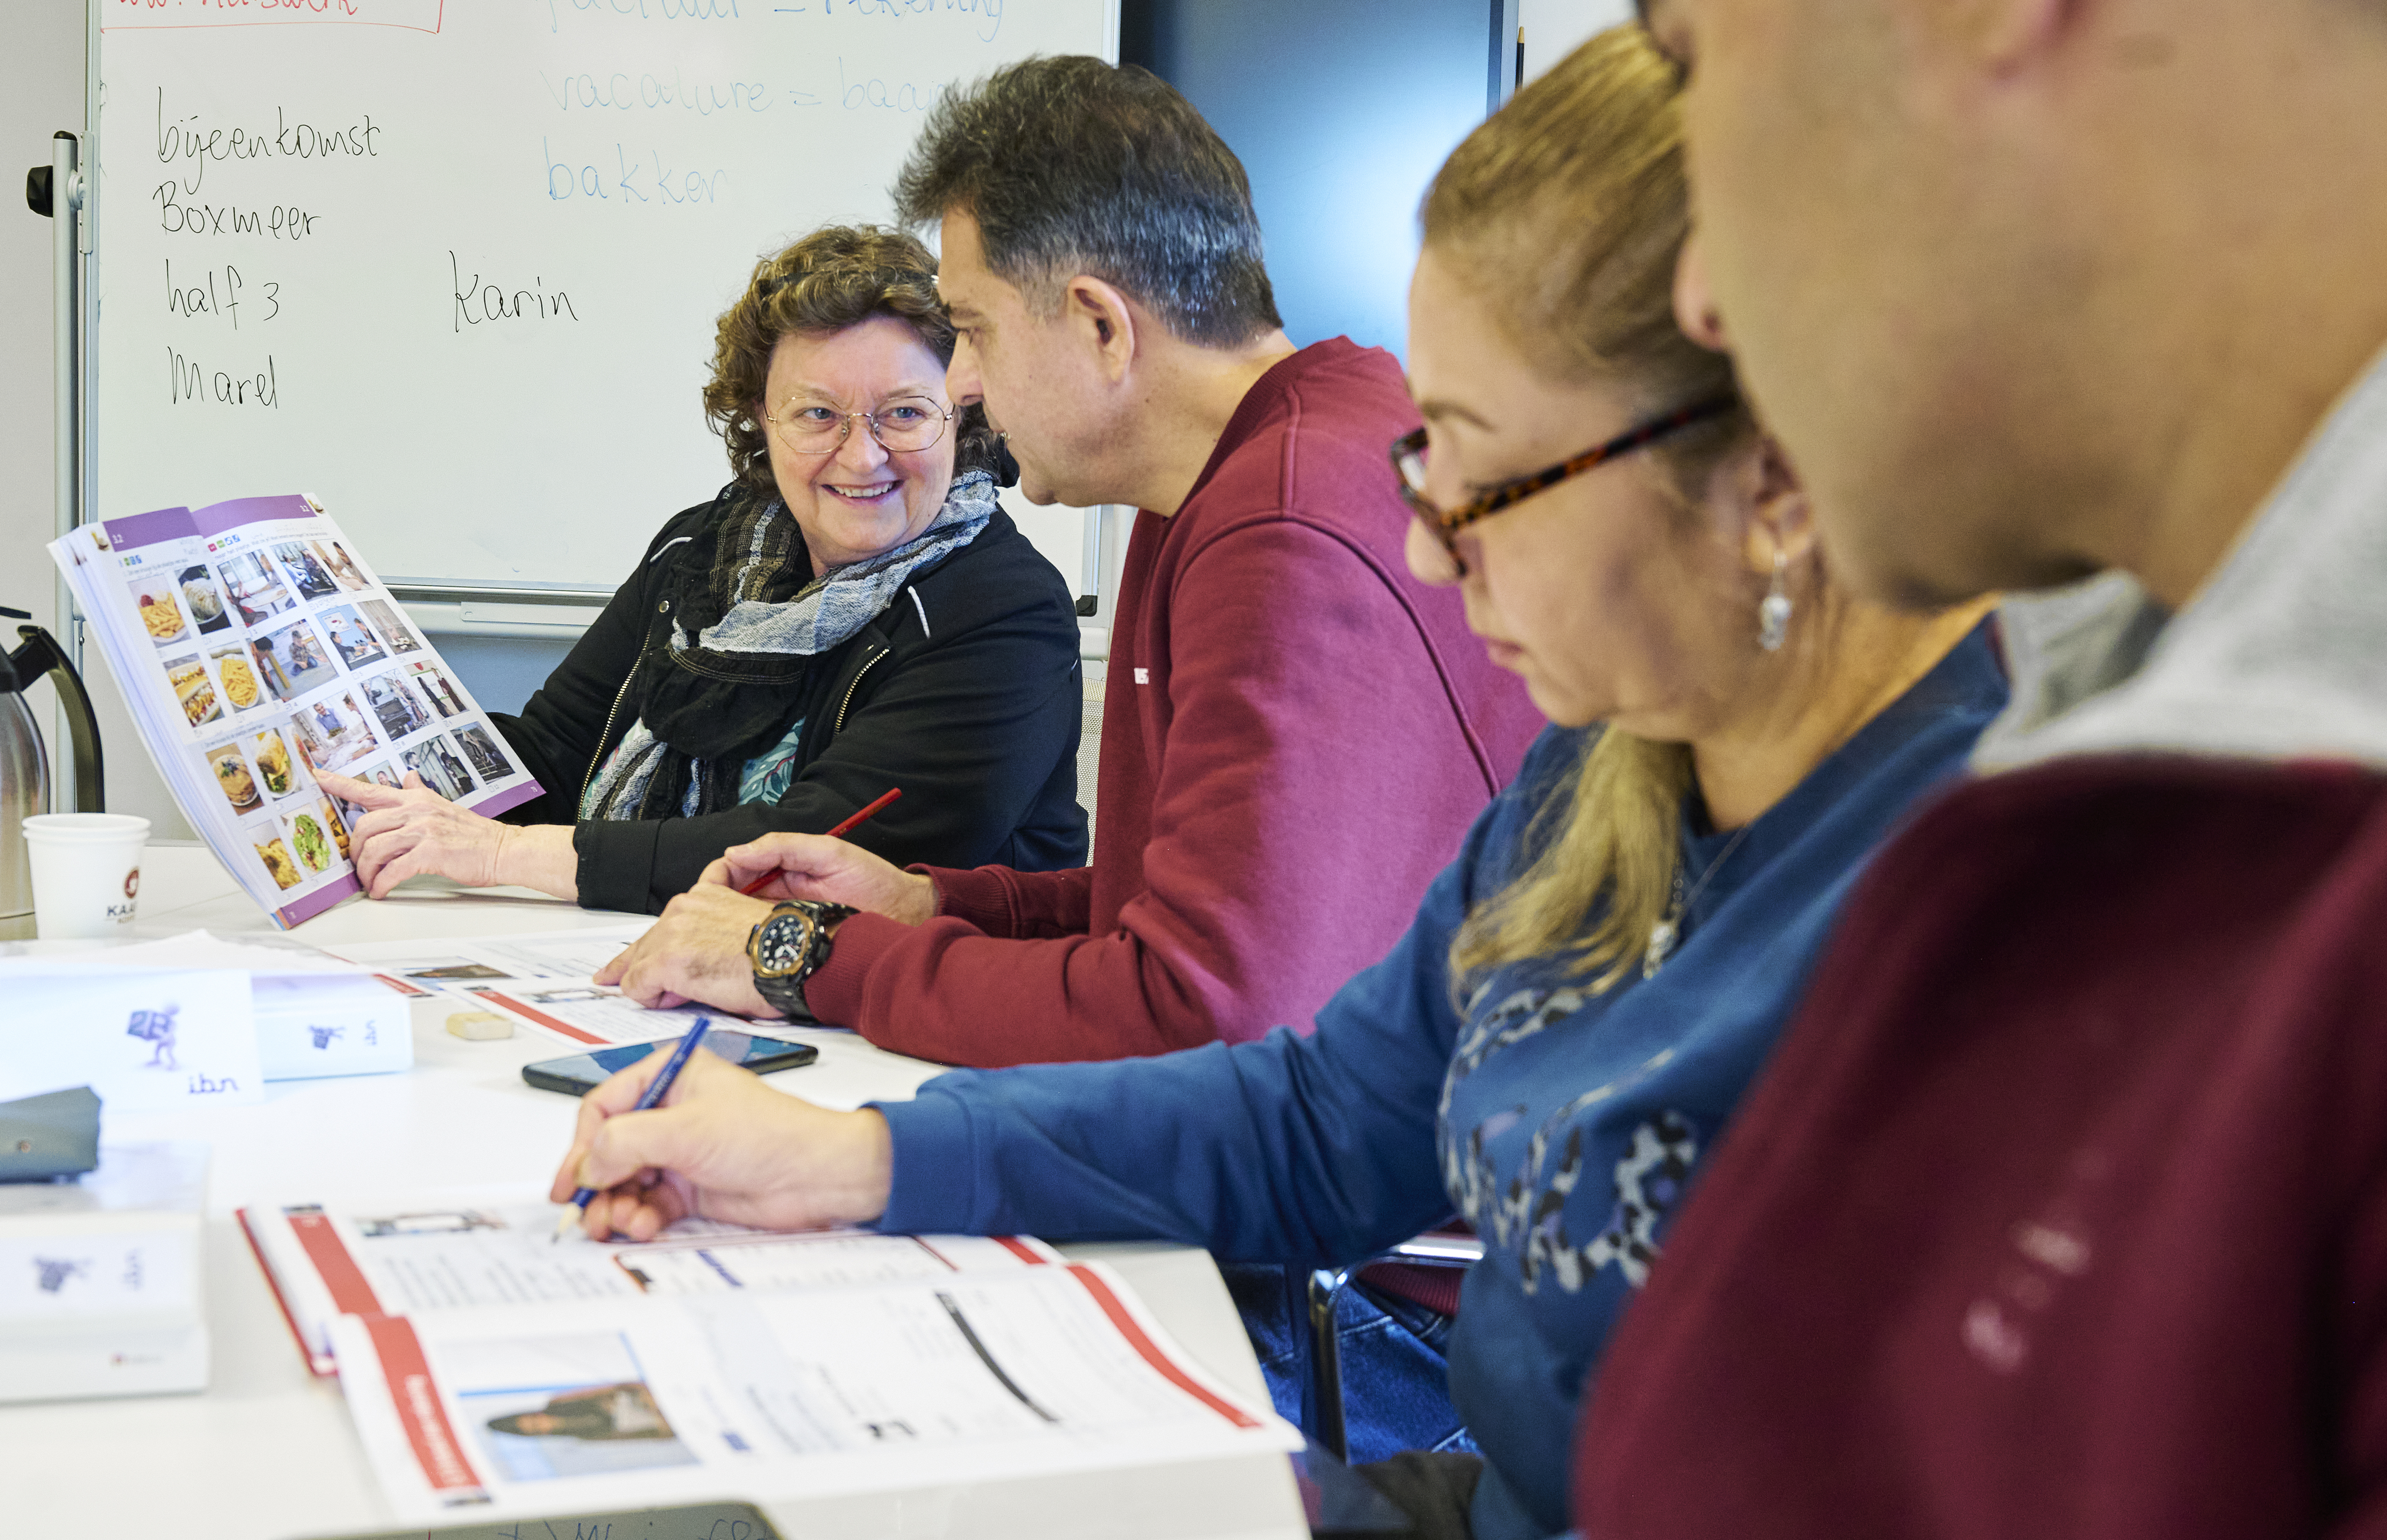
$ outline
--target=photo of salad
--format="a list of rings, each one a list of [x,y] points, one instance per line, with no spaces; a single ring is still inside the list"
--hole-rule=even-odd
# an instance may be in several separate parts
[[[291,821],[291,840],[298,860],[308,872],[319,875],[329,869],[332,858],[330,842],[319,819],[313,813],[301,813]]]

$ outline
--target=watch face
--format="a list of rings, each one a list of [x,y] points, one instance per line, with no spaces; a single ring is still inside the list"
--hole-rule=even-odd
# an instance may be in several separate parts
[[[766,977],[784,977],[793,973],[802,966],[812,928],[806,917],[799,914],[775,915],[764,923],[756,939],[752,958],[753,971]]]

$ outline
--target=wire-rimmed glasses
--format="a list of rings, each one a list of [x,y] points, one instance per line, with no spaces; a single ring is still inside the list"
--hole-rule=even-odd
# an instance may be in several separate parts
[[[836,451],[847,441],[854,420],[863,419],[876,441],[890,452],[914,452],[930,448],[941,439],[955,411],[924,396],[901,396],[881,403],[875,410],[841,412],[817,402],[796,402],[764,415],[777,439],[794,453],[817,456]]]

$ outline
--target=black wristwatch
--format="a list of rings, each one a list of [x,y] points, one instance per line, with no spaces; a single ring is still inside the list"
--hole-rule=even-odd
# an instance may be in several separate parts
[[[754,989],[764,1001],[790,1021],[810,1022],[817,1019],[805,1002],[802,983],[827,961],[830,951],[830,928],[858,911],[850,906],[816,901],[790,901],[778,903],[751,931],[747,945]]]

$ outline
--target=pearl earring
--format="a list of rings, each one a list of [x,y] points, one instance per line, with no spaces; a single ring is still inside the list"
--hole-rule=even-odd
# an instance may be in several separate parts
[[[1787,563],[1787,554],[1778,545],[1774,559],[1774,567],[1768,591],[1759,607],[1760,632],[1759,646],[1768,652],[1778,651],[1784,644],[1794,604],[1786,590],[1785,575]]]

